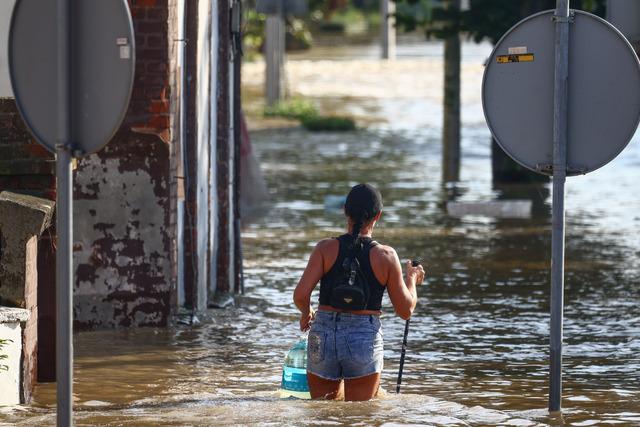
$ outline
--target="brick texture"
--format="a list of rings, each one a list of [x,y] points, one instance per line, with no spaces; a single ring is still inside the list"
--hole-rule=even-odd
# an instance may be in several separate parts
[[[169,68],[168,21],[169,13],[168,0],[132,0],[130,4],[133,19],[136,42],[136,71],[134,81],[134,88],[128,112],[125,118],[124,125],[136,132],[157,135],[167,144],[170,139],[170,99]]]
[[[0,98],[0,191],[12,191],[30,194],[50,199],[55,199],[55,167],[54,156],[46,149],[33,139],[20,116],[14,98]]]

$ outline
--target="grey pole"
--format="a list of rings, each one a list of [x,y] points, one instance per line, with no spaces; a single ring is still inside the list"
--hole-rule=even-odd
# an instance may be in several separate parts
[[[57,318],[56,346],[57,404],[57,426],[62,427],[73,426],[72,406],[73,349],[72,344],[72,244],[72,163],[70,146],[71,138],[70,115],[71,111],[70,84],[70,0],[58,0],[58,89],[59,93],[58,118],[58,139],[56,147],[57,167],[57,204],[56,208],[58,244],[57,251]]]
[[[394,1],[390,0],[380,0],[381,18],[381,37],[382,59],[396,59],[396,41],[395,18],[396,5]]]
[[[285,45],[284,0],[276,0],[276,14],[267,14],[265,25],[266,38],[265,39],[266,87],[265,91],[266,97],[266,105],[271,106],[282,99],[284,91],[284,65]]]
[[[569,0],[557,0],[555,19],[556,23],[555,36],[554,108],[553,143],[553,187],[552,240],[551,285],[550,356],[549,411],[559,411],[561,407],[562,381],[563,305],[564,281],[564,254],[565,220],[564,199],[566,175],[566,160],[568,117],[568,75],[569,45]]]

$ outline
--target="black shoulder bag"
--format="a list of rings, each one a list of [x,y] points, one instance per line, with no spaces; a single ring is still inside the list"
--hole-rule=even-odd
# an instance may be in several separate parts
[[[370,294],[369,285],[360,267],[360,263],[357,257],[353,254],[344,260],[343,264],[344,274],[340,282],[331,289],[331,307],[348,310],[364,310],[367,306]],[[374,241],[368,244],[371,247],[376,246],[378,243]]]

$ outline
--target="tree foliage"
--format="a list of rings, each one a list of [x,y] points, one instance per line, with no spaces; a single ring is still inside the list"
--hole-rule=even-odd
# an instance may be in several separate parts
[[[518,22],[531,14],[541,11],[555,8],[556,0],[470,0],[468,10],[462,10],[452,7],[454,0],[398,0],[396,19],[398,27],[407,31],[419,29],[423,30],[428,38],[444,39],[456,33],[462,33],[477,42],[487,40],[495,44],[506,31]],[[585,10],[600,16],[604,16],[606,0],[573,0],[570,8]]]

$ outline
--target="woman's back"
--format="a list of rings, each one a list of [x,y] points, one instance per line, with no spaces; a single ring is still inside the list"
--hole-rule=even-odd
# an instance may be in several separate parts
[[[373,242],[371,236],[373,229],[381,214],[382,202],[379,192],[370,186],[363,184],[352,188],[345,204],[348,234],[339,237],[320,241],[313,250],[306,268],[294,292],[294,302],[301,312],[300,324],[301,330],[309,330],[308,362],[307,375],[312,398],[336,399],[339,395],[343,383],[345,400],[368,400],[377,393],[383,364],[383,347],[380,319],[382,297],[386,287],[396,313],[404,319],[409,319],[417,302],[415,286],[423,281],[424,273],[423,267],[407,265],[407,282],[403,281],[402,270],[398,256],[393,248]],[[311,293],[321,281],[320,300],[317,315],[311,308]]]

